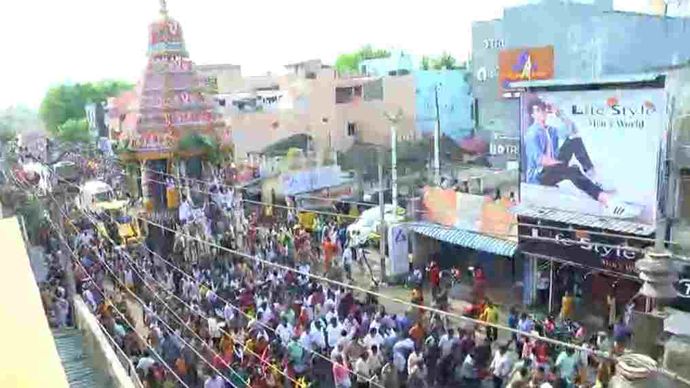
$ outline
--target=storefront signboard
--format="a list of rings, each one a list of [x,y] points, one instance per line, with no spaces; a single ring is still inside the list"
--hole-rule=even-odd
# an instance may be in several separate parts
[[[499,53],[499,74],[500,90],[508,89],[510,82],[534,80],[544,80],[553,78],[554,74],[554,50],[553,46],[538,47],[522,48],[504,50]]]
[[[508,160],[514,161],[519,159],[520,151],[520,138],[497,137],[491,140],[490,147],[490,154],[496,156],[504,156]]]
[[[649,225],[656,225],[659,161],[662,155],[666,109],[664,89],[626,89],[542,92],[523,95],[521,101],[521,162],[520,197],[522,205],[556,209],[570,212],[617,219]]]
[[[534,254],[551,257],[559,260],[572,262],[593,269],[601,269],[626,274],[636,274],[635,262],[644,257],[644,250],[650,243],[643,245],[639,244],[632,246],[633,241],[639,242],[639,240],[626,240],[622,238],[605,236],[589,233],[584,230],[578,230],[566,231],[566,225],[559,225],[554,228],[547,227],[555,225],[550,224],[545,227],[520,226],[519,231],[520,235],[519,250],[526,254]],[[530,224],[531,222],[520,221]]]

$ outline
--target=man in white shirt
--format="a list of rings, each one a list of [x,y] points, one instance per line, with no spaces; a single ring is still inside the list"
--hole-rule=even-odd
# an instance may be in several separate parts
[[[315,325],[310,331],[309,338],[310,336],[310,341],[315,348],[319,351],[323,350],[326,346],[324,332],[320,321],[315,321]]]
[[[218,321],[215,317],[211,316],[208,319],[208,323],[209,333],[213,339],[219,339],[221,336],[221,328],[226,324],[223,322],[218,322]]]
[[[446,357],[450,355],[453,347],[456,343],[459,343],[459,337],[455,334],[453,329],[449,328],[445,334],[440,337],[439,346],[441,350],[441,357]]]
[[[378,346],[375,345],[370,347],[368,351],[369,355],[369,361],[370,370],[373,375],[377,374],[381,369],[383,365],[383,357],[380,351]]]
[[[226,304],[223,310],[223,316],[225,320],[226,324],[227,327],[231,327],[231,323],[235,316],[235,312],[234,311],[233,306],[226,302]]]
[[[363,339],[363,345],[369,350],[372,346],[376,346],[380,349],[384,341],[384,339],[376,328],[371,328],[369,332]]]
[[[288,323],[286,318],[283,318],[280,323],[276,328],[276,332],[281,340],[282,343],[285,347],[289,342],[293,333],[293,327]]]
[[[512,359],[508,353],[506,345],[502,345],[496,352],[490,366],[490,369],[493,375],[494,387],[503,387],[504,380],[508,378],[512,369]]]
[[[339,342],[341,333],[343,329],[342,325],[338,321],[337,317],[331,317],[329,325],[327,329],[328,343],[329,348],[335,348]]]
[[[223,378],[219,375],[215,375],[215,376],[207,378],[204,384],[204,388],[225,388],[225,382]]]
[[[143,372],[143,376],[146,377],[148,374],[151,367],[155,364],[155,360],[151,357],[148,351],[145,351],[144,356],[140,358],[136,366],[136,370],[140,370]]]
[[[407,363],[408,375],[409,376],[413,374],[413,370],[418,367],[421,367],[423,360],[423,355],[419,349],[415,347],[416,348],[412,351],[408,357]]]
[[[368,361],[369,356],[369,352],[362,352],[361,356],[357,360],[355,364],[354,371],[357,376],[356,378],[358,388],[368,388],[371,375],[370,365]]]
[[[343,268],[345,272],[347,278],[351,281],[353,281],[352,275],[353,253],[354,248],[352,247],[346,247],[344,251],[342,256],[343,262]]]

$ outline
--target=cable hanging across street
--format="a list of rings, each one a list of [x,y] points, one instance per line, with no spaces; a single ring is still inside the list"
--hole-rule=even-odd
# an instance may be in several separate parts
[[[179,177],[175,175],[146,168],[142,168],[142,170],[170,177],[173,181],[180,180],[179,184],[174,185],[181,189],[189,188],[189,190],[200,193],[213,194],[208,191],[188,186],[182,186],[182,182],[187,181],[194,182],[208,186],[222,187],[226,189],[241,190],[246,191],[247,189],[240,186],[223,184],[218,182],[212,182],[194,178]],[[617,238],[628,240],[655,243],[657,240],[653,238],[625,234],[587,230],[586,234],[597,236]],[[567,228],[548,225],[543,225],[521,222],[513,222],[508,225],[513,225],[538,228],[541,229],[568,232],[577,232],[577,228]],[[376,207],[378,204],[367,203],[355,201],[309,195],[301,195],[299,194],[295,196],[333,202],[347,203],[365,206]],[[273,206],[277,208],[292,209],[300,210],[299,206],[292,207],[274,204],[263,201],[255,201],[243,200],[250,203],[267,206]],[[316,214],[320,214],[328,216],[337,216],[347,218],[357,218],[344,214],[339,214],[317,210],[305,209]],[[669,240],[664,240],[664,244],[680,245],[680,242]],[[167,182],[163,182],[150,178],[149,181],[163,185],[167,185]],[[444,213],[445,212],[454,212],[451,210],[440,209],[436,212]],[[417,208],[416,213],[426,213],[427,211]],[[121,174],[126,175],[123,170]],[[507,235],[506,237],[512,237]]]

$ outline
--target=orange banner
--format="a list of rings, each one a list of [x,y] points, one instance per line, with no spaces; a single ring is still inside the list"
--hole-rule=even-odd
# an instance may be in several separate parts
[[[428,221],[433,222],[447,226],[454,226],[457,221],[457,193],[453,190],[446,190],[436,187],[425,187],[422,203],[424,213],[423,218]]]
[[[517,231],[516,216],[510,212],[511,203],[509,199],[494,200],[490,197],[456,192],[450,189],[443,189],[436,187],[425,187],[422,203],[423,207],[423,220],[447,226],[493,236],[505,239],[517,239]]]
[[[503,199],[496,201],[489,199],[483,204],[481,216],[480,229],[481,233],[495,236],[506,239],[513,238],[517,239],[517,217],[509,211],[512,204],[509,199]]]
[[[525,48],[504,50],[499,53],[499,87],[503,90],[508,89],[511,82],[521,81],[550,79],[554,77],[554,50],[553,46],[545,46],[543,47]]]

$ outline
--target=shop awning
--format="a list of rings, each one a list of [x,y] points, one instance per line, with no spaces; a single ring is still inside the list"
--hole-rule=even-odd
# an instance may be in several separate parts
[[[435,239],[477,250],[492,253],[498,255],[510,257],[514,254],[517,248],[517,242],[498,238],[482,234],[455,228],[451,228],[436,224],[426,223],[417,223],[410,226],[413,231]]]
[[[523,216],[537,219],[541,219],[593,228],[604,229],[619,232],[644,236],[648,236],[654,233],[656,228],[655,225],[645,224],[611,218],[602,217],[554,209],[519,204],[513,207],[510,211],[519,216]]]

